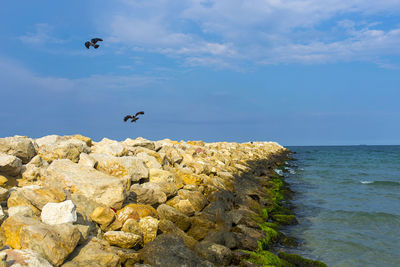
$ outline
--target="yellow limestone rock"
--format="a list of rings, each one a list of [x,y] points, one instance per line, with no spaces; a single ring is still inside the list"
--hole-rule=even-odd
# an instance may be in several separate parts
[[[143,218],[149,216],[156,218],[158,217],[158,213],[157,212],[152,206],[143,204],[128,204],[122,209],[118,211],[117,212],[117,216],[121,221],[125,222],[128,218],[136,219]],[[137,214],[139,218],[136,217]]]
[[[110,208],[99,206],[100,207],[96,207],[89,216],[95,222],[101,225],[105,225],[108,226],[115,218],[115,214]]]
[[[156,219],[150,216],[146,216],[148,217],[141,218],[139,222],[139,227],[141,228],[143,235],[143,243],[146,244],[152,241],[156,238],[157,234],[158,227],[159,221]]]

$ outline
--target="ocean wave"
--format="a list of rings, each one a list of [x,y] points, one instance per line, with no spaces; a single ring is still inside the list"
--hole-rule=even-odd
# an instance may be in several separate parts
[[[278,175],[282,176],[283,175],[283,171],[280,169],[274,169],[274,170]]]
[[[369,185],[386,186],[400,186],[400,182],[392,181],[360,181],[361,184]]]
[[[285,167],[285,169],[284,167],[285,171],[289,172],[291,174],[296,174],[296,173],[294,169],[289,167]]]

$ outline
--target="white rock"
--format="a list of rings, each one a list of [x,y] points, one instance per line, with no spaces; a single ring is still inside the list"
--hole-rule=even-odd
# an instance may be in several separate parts
[[[15,156],[21,159],[23,163],[27,163],[30,159],[36,155],[36,143],[31,139],[25,136],[16,136],[12,137],[0,138],[0,152]]]
[[[76,208],[74,204],[71,200],[66,200],[66,201],[59,203],[48,203],[44,206],[42,210],[41,217],[42,222],[47,223],[45,224],[53,225],[65,223],[73,223],[77,221]]]
[[[85,153],[81,153],[80,156],[80,158],[78,164],[80,165],[89,167],[94,168],[97,162],[95,159],[94,159],[89,155]]]
[[[2,221],[4,219],[5,215],[3,210],[1,206],[0,207],[0,221]]]

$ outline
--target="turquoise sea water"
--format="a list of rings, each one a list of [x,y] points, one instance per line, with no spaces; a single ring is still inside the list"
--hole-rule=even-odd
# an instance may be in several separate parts
[[[284,173],[287,182],[295,193],[292,202],[295,206],[295,212],[300,224],[286,228],[286,233],[297,238],[300,242],[300,247],[288,251],[314,259],[321,260],[330,266],[400,266],[400,146],[352,146],[320,147],[287,147],[297,153],[292,155],[296,160],[290,162]]]

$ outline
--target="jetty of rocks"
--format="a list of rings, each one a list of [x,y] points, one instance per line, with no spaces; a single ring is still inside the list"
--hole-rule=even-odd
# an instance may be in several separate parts
[[[268,260],[291,264],[284,259],[267,250],[270,243],[282,240],[282,235],[275,230],[281,225],[294,222],[295,218],[280,205],[285,188],[280,176],[274,171],[288,159],[289,151],[275,142],[230,143],[226,142],[206,143],[199,141],[173,141],[169,140],[151,141],[140,137],[119,142],[104,138],[99,143],[81,135],[63,136],[51,135],[36,139],[20,136],[0,138],[0,223],[0,266],[163,266],[258,266],[264,264],[256,262]]]

